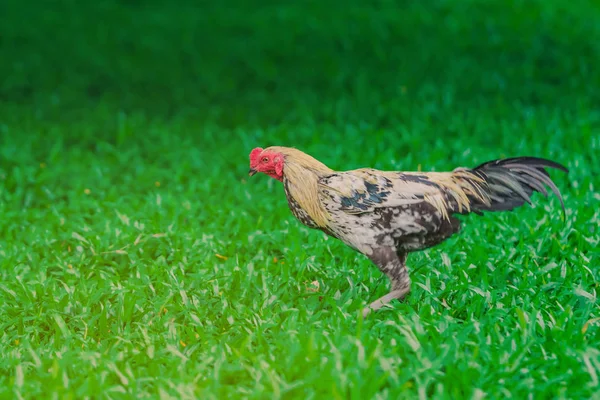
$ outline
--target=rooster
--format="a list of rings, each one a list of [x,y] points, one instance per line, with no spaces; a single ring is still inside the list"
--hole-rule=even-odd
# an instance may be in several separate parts
[[[531,195],[537,191],[548,197],[547,186],[559,198],[564,216],[565,210],[563,198],[545,168],[555,168],[568,174],[568,169],[556,162],[536,157],[508,158],[486,162],[474,168],[457,168],[450,172],[408,172],[384,171],[368,168],[337,172],[311,156],[295,148],[274,146],[266,148],[254,148],[250,154],[250,177],[260,172],[282,182],[291,213],[303,224],[340,240],[353,249],[363,254],[390,279],[391,291],[363,309],[363,317],[396,299],[401,300],[409,293],[411,281],[406,265],[407,255],[439,244],[460,231],[461,227],[457,214],[509,211],[531,202]]]

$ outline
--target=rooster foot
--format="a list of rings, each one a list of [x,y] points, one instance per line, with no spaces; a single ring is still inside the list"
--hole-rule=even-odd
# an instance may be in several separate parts
[[[395,299],[399,299],[400,300],[406,296],[410,289],[408,287],[394,290],[371,303],[368,307],[363,309],[363,318],[365,318],[373,311],[378,310]]]

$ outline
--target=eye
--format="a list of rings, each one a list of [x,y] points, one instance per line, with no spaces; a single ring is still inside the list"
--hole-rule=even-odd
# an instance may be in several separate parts
[[[268,157],[263,157],[262,159],[262,163],[263,162],[265,163],[269,161]]]

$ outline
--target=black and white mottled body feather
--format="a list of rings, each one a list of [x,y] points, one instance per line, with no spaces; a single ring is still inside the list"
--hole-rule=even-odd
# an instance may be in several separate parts
[[[299,221],[308,227],[321,230],[368,257],[391,281],[391,292],[374,302],[364,311],[365,315],[394,299],[402,299],[410,291],[410,280],[405,263],[407,254],[437,245],[460,231],[460,222],[454,215],[511,210],[531,201],[530,196],[536,191],[548,196],[547,186],[559,197],[564,212],[563,200],[556,186],[549,177],[545,167],[555,168],[568,172],[565,167],[552,161],[531,157],[522,157],[491,161],[472,169],[458,168],[451,172],[403,172],[383,171],[367,168],[348,171],[334,171],[302,152],[284,147],[271,147],[263,151],[278,154],[283,158],[282,180],[290,210]]]

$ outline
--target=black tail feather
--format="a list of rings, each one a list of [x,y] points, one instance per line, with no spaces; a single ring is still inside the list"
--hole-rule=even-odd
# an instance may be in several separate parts
[[[531,195],[537,191],[547,197],[548,193],[546,186],[557,196],[561,204],[563,216],[566,216],[564,201],[559,189],[551,179],[545,168],[552,168],[568,173],[569,171],[566,167],[556,162],[542,158],[530,157],[515,157],[486,162],[472,169],[472,172],[485,181],[487,186],[486,191],[489,197],[489,203],[475,202],[471,207],[477,211],[510,211],[527,203],[532,204]]]

